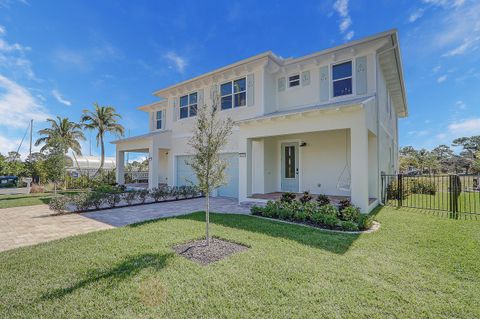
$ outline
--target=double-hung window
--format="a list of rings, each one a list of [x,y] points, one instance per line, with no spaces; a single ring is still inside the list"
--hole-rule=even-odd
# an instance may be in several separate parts
[[[196,116],[197,114],[197,94],[196,92],[180,97],[180,113],[179,115],[180,119]]]
[[[297,74],[288,77],[288,86],[289,88],[299,86],[300,84],[300,76],[301,75]]]
[[[222,84],[220,89],[221,93],[221,110],[232,109],[230,108],[245,106],[246,104],[246,78],[242,78],[237,80],[232,81]]]
[[[333,65],[332,70],[333,92],[333,97],[337,97],[345,95],[353,94],[352,83],[353,83],[352,78],[352,62],[348,61],[340,64]]]
[[[163,129],[163,111],[161,110],[155,112],[156,128],[157,130],[162,129]]]

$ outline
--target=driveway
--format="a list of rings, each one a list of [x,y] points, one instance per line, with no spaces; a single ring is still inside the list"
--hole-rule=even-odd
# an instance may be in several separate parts
[[[3,251],[23,246],[33,245],[39,243],[94,231],[113,228],[149,220],[184,215],[197,211],[204,210],[204,198],[193,199],[112,209],[79,214],[72,214],[53,216],[47,205],[40,205],[0,209],[0,251]],[[249,214],[249,207],[238,205],[236,200],[224,198],[211,198],[211,211],[224,213],[243,214]]]

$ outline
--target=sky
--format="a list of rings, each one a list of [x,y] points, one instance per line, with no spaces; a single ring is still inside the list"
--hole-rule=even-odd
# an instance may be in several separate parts
[[[148,129],[147,113],[137,110],[138,106],[156,101],[152,92],[234,62],[270,50],[283,57],[298,57],[394,28],[399,32],[410,117],[400,120],[400,145],[431,149],[439,144],[450,144],[454,137],[480,135],[480,0],[381,0],[249,1],[67,1],[0,0],[0,153],[4,154],[18,148],[30,120],[34,119],[34,141],[38,136],[35,132],[46,126],[45,119],[59,115],[79,122],[82,110],[92,107],[92,103],[114,106],[122,116],[121,122],[130,136],[146,133]],[[20,150],[23,155],[28,154],[28,135]],[[114,156],[114,146],[107,143],[106,156]],[[84,155],[89,155],[89,141],[82,143]],[[92,154],[98,156],[99,150],[93,137]],[[115,136],[107,136],[107,142],[114,140]]]

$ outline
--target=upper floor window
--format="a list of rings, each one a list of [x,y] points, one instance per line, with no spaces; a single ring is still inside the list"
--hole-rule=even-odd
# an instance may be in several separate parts
[[[289,88],[299,86],[300,84],[300,76],[301,75],[297,74],[288,77],[288,86]]]
[[[156,129],[159,130],[157,129],[162,129],[163,127],[163,121],[162,123],[163,117],[163,111],[156,111]]]
[[[181,119],[198,115],[197,114],[197,94],[196,92],[180,97],[180,119]]]
[[[352,94],[352,62],[348,61],[343,63],[337,64],[332,67],[333,92],[333,97],[335,97]]]
[[[242,78],[237,80],[232,81],[222,84],[220,89],[221,93],[221,109],[223,110],[230,109],[234,107],[240,107],[246,105],[246,78]]]

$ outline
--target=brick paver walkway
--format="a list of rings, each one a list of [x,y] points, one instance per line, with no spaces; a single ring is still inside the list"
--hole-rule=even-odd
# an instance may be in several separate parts
[[[52,212],[47,205],[38,205],[34,206],[30,206],[0,209],[0,251],[7,250],[23,246],[26,246],[61,238],[103,229],[113,228],[112,226],[86,217],[78,214],[74,214],[55,216],[51,216]]]
[[[204,198],[176,201],[112,209],[79,214],[72,214],[53,216],[47,205],[40,205],[0,209],[0,251],[26,246],[88,232],[123,226],[142,221],[181,215],[197,211],[204,210]],[[211,198],[211,211],[217,212],[239,214],[249,214],[249,206],[238,205],[236,200],[224,198]]]

